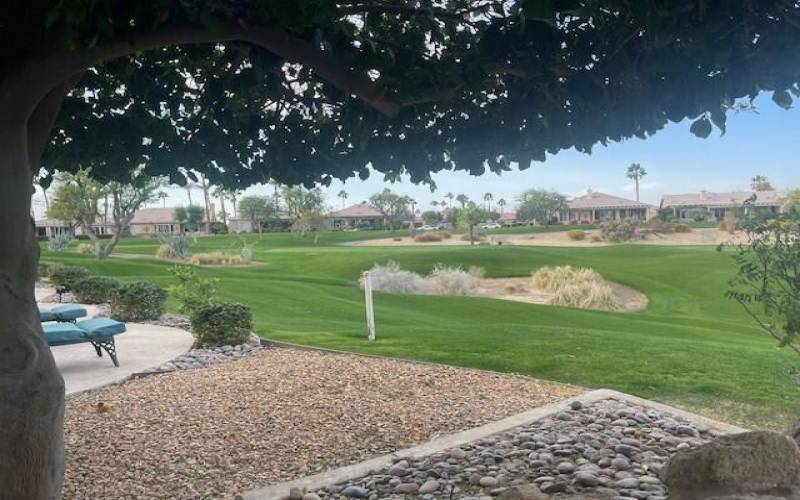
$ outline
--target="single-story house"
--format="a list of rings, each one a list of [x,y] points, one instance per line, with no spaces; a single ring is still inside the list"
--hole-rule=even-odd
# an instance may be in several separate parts
[[[516,211],[512,212],[504,212],[500,214],[500,218],[496,221],[500,224],[504,226],[512,226],[517,224]]]
[[[134,236],[139,235],[171,234],[182,232],[182,225],[175,221],[175,207],[167,207],[165,208],[144,208],[137,211],[131,221],[130,226],[130,234]]]
[[[81,227],[52,218],[46,217],[35,221],[35,225],[37,236],[51,238],[60,234],[69,234],[73,236],[81,236],[85,234]],[[113,228],[111,224],[103,224],[101,219],[90,227],[97,235],[113,234]]]
[[[782,200],[776,191],[751,191],[714,193],[705,191],[697,193],[670,195],[663,195],[660,206],[662,211],[671,211],[674,218],[687,219],[701,218],[715,220],[723,220],[728,212],[744,209],[748,212],[753,208],[759,212],[771,214],[777,214],[781,212],[782,206]]]
[[[377,210],[367,203],[360,203],[329,213],[326,218],[326,224],[329,229],[339,230],[350,229],[378,229],[384,227],[384,216]]]
[[[559,218],[562,223],[590,223],[595,221],[614,220],[648,220],[656,215],[656,208],[649,204],[594,191],[589,189],[585,195],[574,198],[567,203],[567,209],[560,212]]]

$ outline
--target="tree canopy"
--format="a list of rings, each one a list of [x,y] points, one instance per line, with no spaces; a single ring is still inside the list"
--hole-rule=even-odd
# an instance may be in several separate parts
[[[539,189],[530,189],[519,195],[517,199],[518,205],[516,216],[517,220],[524,221],[536,221],[541,224],[550,224],[559,211],[567,207],[567,200],[565,196],[554,191],[543,190]]]
[[[63,78],[83,76],[66,101],[56,126],[56,142],[83,149],[95,133],[110,138],[129,162],[146,155],[150,172],[183,184],[187,166],[208,176],[214,184],[241,187],[268,179],[306,185],[368,174],[367,165],[392,177],[407,171],[414,181],[424,181],[437,170],[459,168],[476,174],[522,166],[568,147],[589,152],[595,144],[651,135],[671,121],[694,119],[693,133],[706,138],[715,124],[724,133],[726,111],[740,98],[771,90],[776,104],[787,108],[798,92],[800,8],[780,1],[734,2],[687,0],[670,3],[584,0],[456,1],[445,4],[431,0],[401,6],[384,2],[256,1],[222,2],[138,2],[135,6],[97,0],[43,6],[40,19],[6,7],[2,14],[15,22],[0,22],[0,40],[11,41],[24,28],[28,44],[3,58],[0,69],[12,69],[30,59],[47,60],[57,54],[65,67]],[[125,169],[109,162],[108,169],[95,168],[96,175],[122,176]],[[83,162],[57,162],[58,168],[75,169]]]

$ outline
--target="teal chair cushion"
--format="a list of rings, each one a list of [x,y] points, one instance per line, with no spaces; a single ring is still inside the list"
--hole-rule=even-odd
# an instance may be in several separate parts
[[[100,317],[96,318],[80,321],[74,325],[87,333],[89,338],[105,337],[109,337],[126,332],[126,327],[124,323],[110,319],[110,318]]]
[[[81,343],[89,341],[89,337],[86,331],[71,323],[64,323],[61,322],[43,325],[44,334],[48,344],[52,346],[67,345]]]
[[[73,321],[87,316],[87,312],[85,308],[76,304],[64,304],[51,308],[51,310],[57,317],[57,321]]]
[[[47,322],[56,321],[57,317],[55,313],[54,313],[49,309],[40,309],[39,311],[40,317],[40,321],[43,322]]]

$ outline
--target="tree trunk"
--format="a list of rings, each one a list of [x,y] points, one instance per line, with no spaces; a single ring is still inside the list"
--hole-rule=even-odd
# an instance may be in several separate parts
[[[212,216],[210,206],[209,186],[206,179],[201,178],[201,184],[204,197],[206,219],[205,224],[205,234],[211,234],[211,224]]]
[[[38,245],[30,214],[33,177],[28,155],[28,135],[25,118],[15,119],[3,105],[3,96],[0,90],[0,230],[6,237],[0,249],[0,497],[12,499],[51,499],[60,497],[64,466],[63,432],[64,384],[43,335],[34,293],[38,260]]]
[[[218,196],[220,204],[222,219],[223,219],[223,223],[227,226],[227,215],[224,203],[224,197],[222,193],[219,193],[219,196]]]
[[[470,241],[470,245],[474,245],[474,225],[470,224],[469,227]]]

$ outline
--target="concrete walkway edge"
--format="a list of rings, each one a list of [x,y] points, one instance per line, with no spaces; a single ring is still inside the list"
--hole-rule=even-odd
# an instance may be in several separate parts
[[[616,391],[605,389],[600,389],[586,392],[561,401],[529,410],[485,425],[432,440],[422,444],[370,459],[362,462],[285,482],[275,484],[256,490],[246,492],[236,497],[245,500],[270,500],[287,498],[290,488],[296,487],[310,491],[334,484],[358,478],[391,465],[399,459],[426,456],[471,442],[487,436],[539,421],[569,408],[570,403],[576,400],[586,404],[608,399],[613,399],[668,413],[695,423],[701,423],[718,432],[727,434],[745,432],[746,429],[717,421],[666,405]]]

